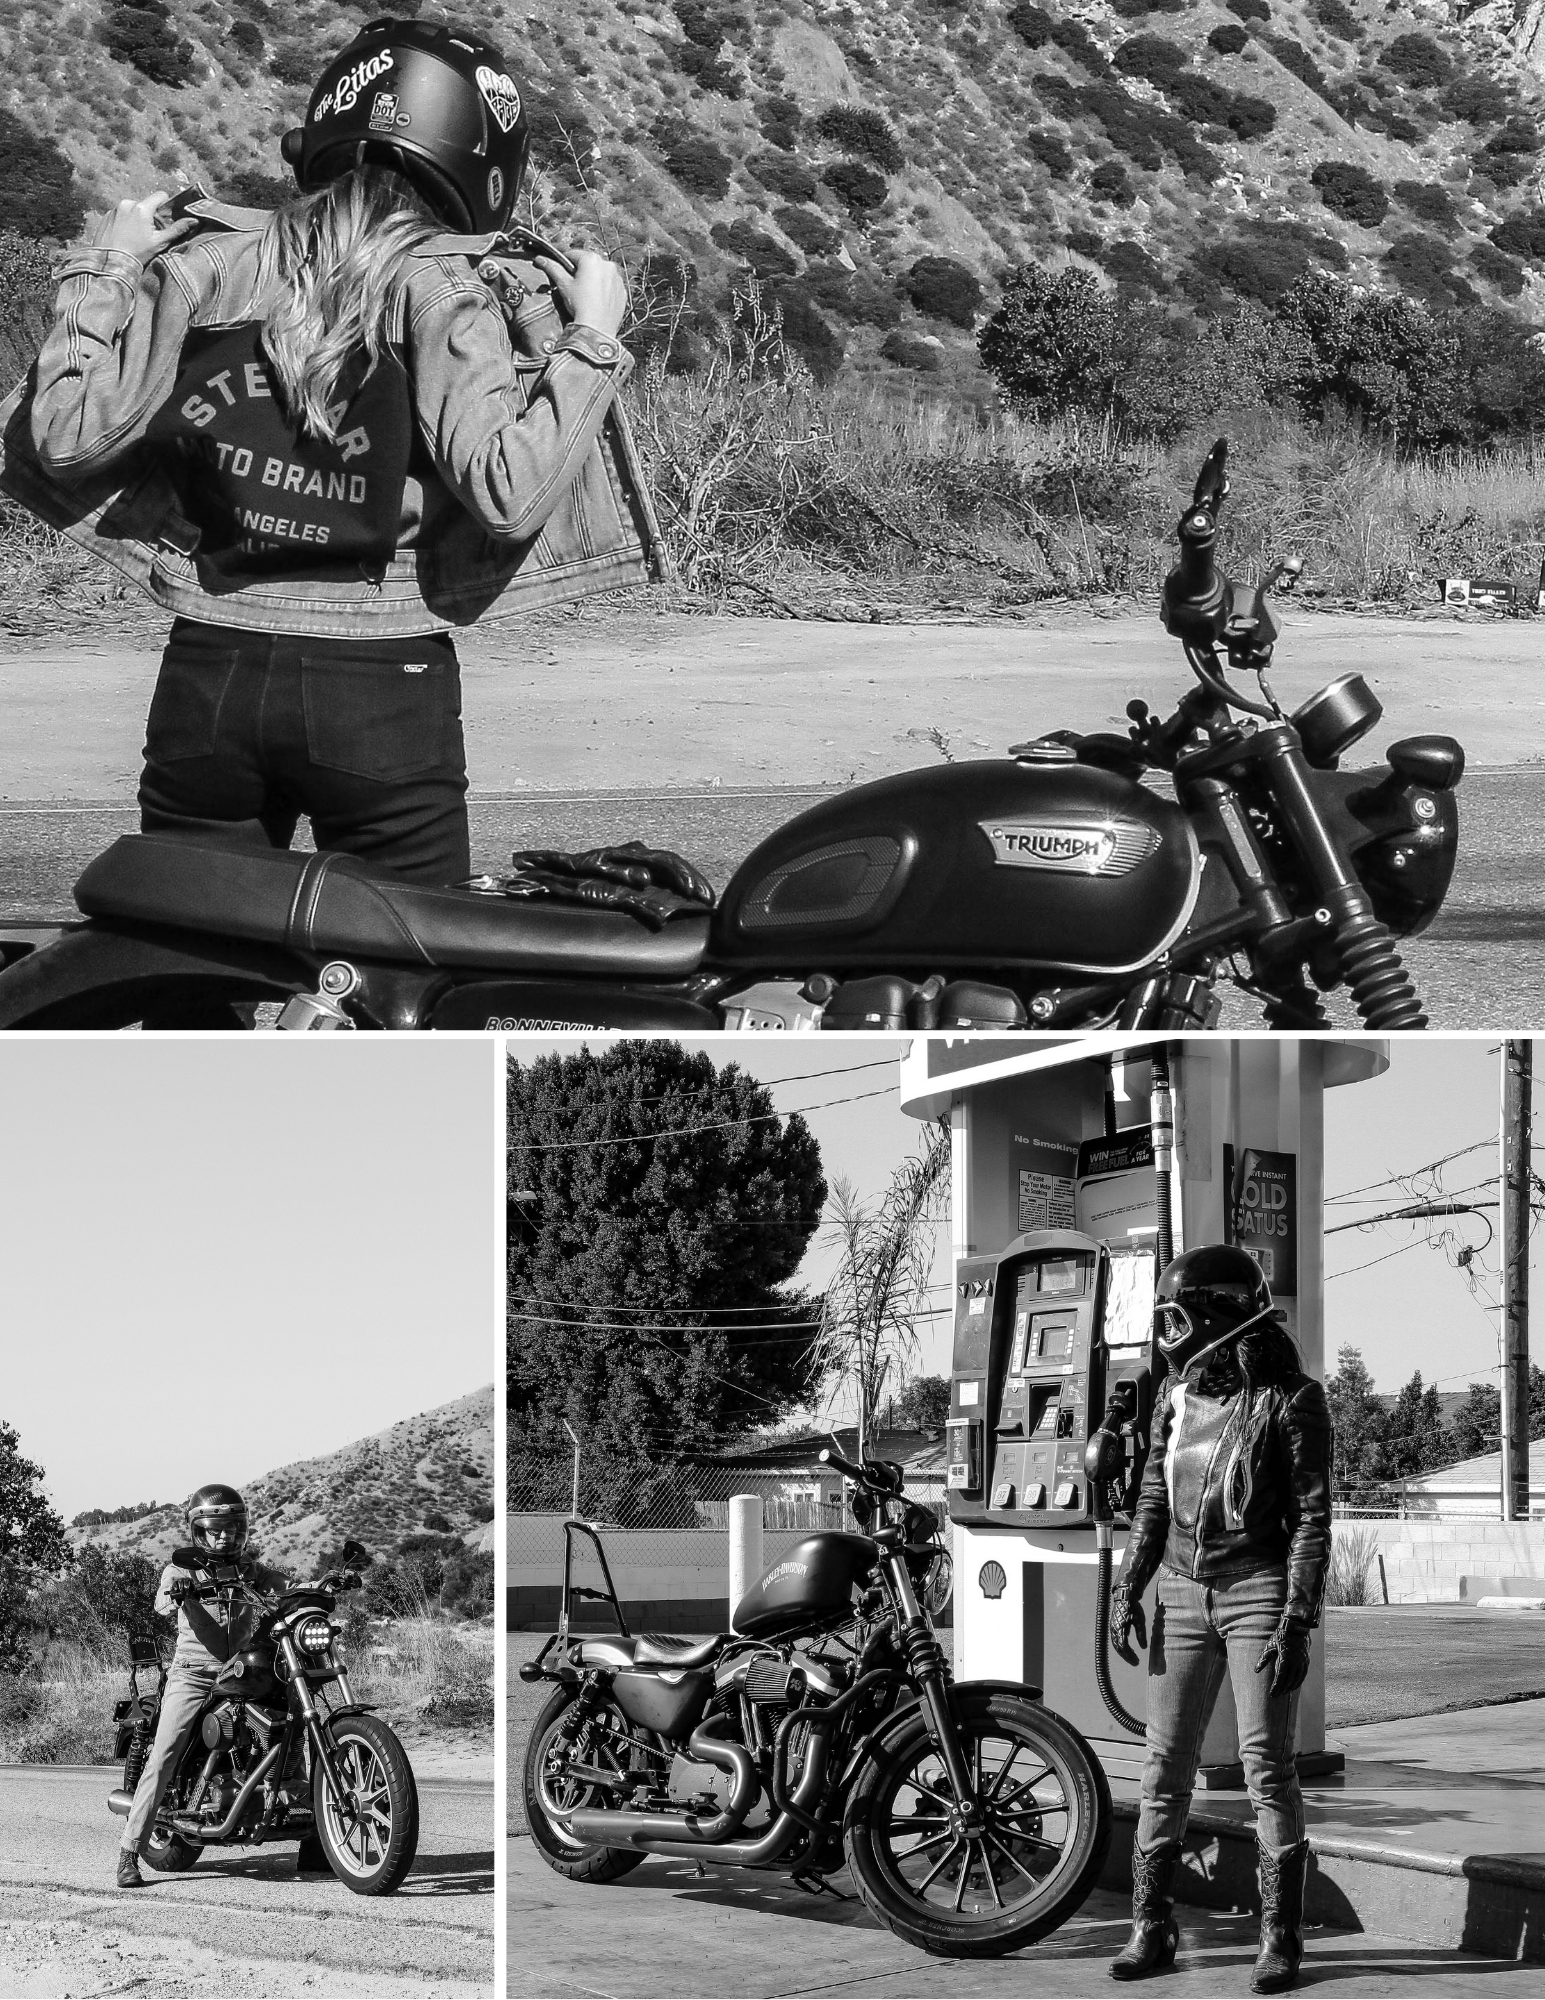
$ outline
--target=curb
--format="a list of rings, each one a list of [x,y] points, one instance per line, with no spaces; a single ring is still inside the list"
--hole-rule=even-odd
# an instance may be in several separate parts
[[[1307,1923],[1370,1932],[1518,1962],[1545,1963],[1545,1861],[1511,1855],[1431,1853],[1312,1831],[1304,1913]],[[1205,1908],[1252,1912],[1259,1911],[1254,1828],[1203,1810],[1192,1812],[1175,1891],[1177,1902]],[[1135,1802],[1117,1801],[1112,1847],[1101,1880],[1101,1887],[1130,1893],[1132,1848],[1138,1812]]]

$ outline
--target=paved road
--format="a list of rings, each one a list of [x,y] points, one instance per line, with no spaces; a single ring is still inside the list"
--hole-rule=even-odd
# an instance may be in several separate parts
[[[487,1995],[493,1987],[493,1785],[429,1777],[420,1779],[422,1830],[417,1862],[402,1889],[391,1898],[360,1899],[332,1879],[296,1881],[293,1847],[219,1850],[182,1876],[146,1876],[152,1887],[121,1893],[110,1882],[120,1824],[104,1807],[113,1774],[107,1767],[0,1767],[0,1992],[6,2000],[132,1992],[156,1997],[219,1994],[230,2000],[286,2000],[294,1994]]]
[[[858,1902],[812,1897],[781,1878],[651,1859],[621,1881],[602,1888],[568,1882],[547,1868],[526,1837],[508,1840],[509,2000],[592,2000],[592,1996],[745,1996],[745,2000],[841,1995],[841,2000],[906,2000],[906,1996],[968,1996],[975,2000],[1111,1994],[1108,1961],[1125,1939],[1130,1908],[1123,1897],[1096,1891],[1079,1914],[1043,1944],[1002,1960],[932,1959],[889,1935]],[[1309,1956],[1297,1990],[1347,1995],[1490,1995],[1502,2000],[1539,2000],[1545,1970],[1358,1933],[1319,1929],[1309,1933]],[[1247,1988],[1257,1934],[1254,1920],[1187,1908],[1180,1912],[1182,1951],[1177,1971],[1154,1983],[1156,1995],[1240,1996]],[[845,1871],[834,1886],[852,1896]]]
[[[1482,1611],[1456,1604],[1329,1609],[1327,1616],[1327,1726],[1331,1729],[1470,1709],[1545,1695],[1545,1618],[1538,1614]],[[1496,1725],[1505,1730],[1509,1716],[1499,1714]]]

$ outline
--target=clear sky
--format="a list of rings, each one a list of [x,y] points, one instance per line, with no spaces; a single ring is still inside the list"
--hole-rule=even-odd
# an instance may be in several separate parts
[[[86,1508],[180,1498],[209,1478],[241,1481],[344,1444],[485,1385],[501,1367],[503,1299],[502,1092],[497,1044],[327,1035],[277,1042],[0,1038],[0,1307],[4,1325],[0,1416],[19,1432],[23,1453],[44,1467],[50,1497],[67,1519]]]

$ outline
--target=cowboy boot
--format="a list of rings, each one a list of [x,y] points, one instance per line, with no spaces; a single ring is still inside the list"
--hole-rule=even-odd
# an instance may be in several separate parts
[[[1133,1892],[1133,1927],[1127,1943],[1109,1966],[1111,1978],[1124,1981],[1142,1978],[1173,1963],[1178,1945],[1178,1930],[1173,1917],[1171,1890],[1180,1854],[1179,1843],[1169,1842],[1148,1853],[1134,1845],[1132,1856]]]
[[[1306,1840],[1276,1856],[1258,1847],[1262,1905],[1260,1946],[1251,1981],[1251,1992],[1265,1994],[1284,1991],[1294,1983],[1303,1955],[1303,1912],[1309,1847]]]

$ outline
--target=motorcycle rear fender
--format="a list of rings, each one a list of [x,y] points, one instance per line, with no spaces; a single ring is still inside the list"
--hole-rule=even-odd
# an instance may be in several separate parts
[[[283,1000],[312,986],[314,974],[289,954],[232,940],[193,938],[178,932],[115,928],[97,921],[65,927],[52,942],[31,951],[0,972],[0,1029],[88,1027],[107,1023],[116,1007],[125,1015],[154,999],[158,989],[171,986],[205,992],[212,1001],[230,998]]]
[[[913,1695],[882,1719],[880,1723],[855,1745],[843,1773],[843,1791],[865,1758],[883,1749],[893,1736],[909,1725],[920,1704],[920,1697]],[[949,1682],[952,1696],[968,1691],[994,1693],[1001,1692],[1038,1702],[1042,1700],[1042,1688],[1028,1683],[992,1680],[974,1680],[966,1682]]]

